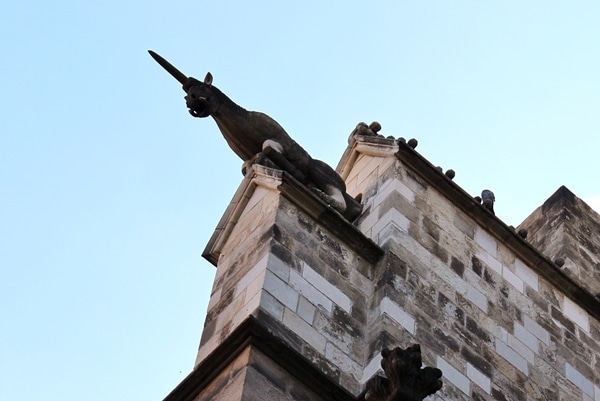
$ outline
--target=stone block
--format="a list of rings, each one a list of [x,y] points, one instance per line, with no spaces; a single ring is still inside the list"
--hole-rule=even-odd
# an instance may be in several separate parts
[[[442,358],[438,356],[436,361],[436,365],[438,369],[442,370],[443,374],[443,379],[449,382],[465,394],[470,396],[470,382],[469,378],[462,373],[457,369]]]
[[[258,264],[264,263],[266,268],[271,272],[280,278],[283,282],[289,282],[290,272],[293,268],[287,263],[282,260],[275,255],[271,253],[267,255],[266,254],[265,259],[268,257],[268,262],[264,262],[261,260]]]
[[[475,251],[474,257],[476,257],[488,267],[497,274],[502,275],[503,268],[502,264],[489,253],[481,248]]]
[[[536,353],[538,352],[539,348],[539,343],[538,338],[529,331],[523,326],[516,322],[514,324],[514,336],[519,340],[531,350]]]
[[[330,361],[336,366],[337,366],[344,375],[350,375],[357,383],[362,377],[362,367],[355,361],[345,352],[338,348],[335,344],[331,342],[327,342],[325,349],[325,357]]]
[[[309,324],[312,325],[314,320],[315,315],[317,308],[308,300],[304,296],[300,296],[297,311],[298,316],[299,316]]]
[[[282,321],[284,325],[306,342],[316,351],[322,354],[325,352],[325,348],[327,341],[325,337],[294,312],[291,310],[286,308],[284,312]]]
[[[264,284],[264,290],[271,294],[272,296],[285,306],[290,309],[294,311],[296,310],[298,301],[299,294],[291,287],[277,276],[272,273],[269,270],[266,274]]]
[[[549,332],[527,315],[524,315],[524,328],[545,344],[548,345],[550,344],[550,337]]]
[[[539,275],[526,265],[519,259],[515,259],[515,275],[521,279],[525,283],[537,292],[539,289]]]
[[[332,284],[314,270],[307,264],[305,263],[302,268],[302,275],[306,281],[310,283],[323,294],[327,294],[327,297],[333,301],[334,303],[347,312],[350,313],[352,306],[352,300],[337,287]]]
[[[564,296],[563,307],[563,312],[569,319],[575,323],[586,332],[589,333],[590,329],[589,314],[586,312],[578,305],[569,298]]]
[[[520,355],[506,344],[498,339],[496,339],[495,344],[495,349],[497,353],[505,359],[512,365],[518,369],[526,375],[528,374],[528,365],[527,360]]]
[[[295,271],[290,272],[290,279],[289,284],[296,292],[304,297],[312,304],[326,311],[331,315],[333,308],[333,302],[328,297],[313,286],[303,277]]]
[[[502,277],[516,289],[523,294],[524,290],[524,284],[522,279],[521,279],[514,273],[509,269],[505,267],[504,267],[502,271]]]
[[[468,300],[469,300],[478,307],[484,312],[488,312],[488,300],[486,296],[471,285],[467,284],[466,296]]]
[[[565,365],[565,374],[567,379],[568,379],[585,393],[588,397],[595,397],[595,392],[594,385],[591,380],[590,380],[584,376],[576,369],[567,362]]]
[[[285,309],[285,306],[269,293],[265,291],[262,291],[260,305],[263,310],[279,321],[283,321],[283,313]]]
[[[379,307],[381,314],[385,313],[396,322],[406,329],[409,333],[414,334],[415,332],[415,319],[407,313],[398,305],[389,298],[385,297],[382,301]]]
[[[493,237],[483,228],[478,226],[475,231],[474,239],[476,243],[480,245],[483,249],[493,257],[496,258],[498,250],[498,244],[497,240]]]
[[[490,377],[486,376],[472,365],[467,362],[466,371],[466,375],[471,381],[477,385],[488,394],[492,393],[491,392],[491,381]]]
[[[507,336],[507,345],[521,356],[528,362],[531,364],[535,364],[535,355],[534,351],[513,335],[509,334]]]

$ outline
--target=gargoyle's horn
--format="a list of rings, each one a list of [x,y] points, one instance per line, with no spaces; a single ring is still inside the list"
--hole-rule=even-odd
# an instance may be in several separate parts
[[[153,58],[156,61],[168,72],[176,79],[182,84],[185,84],[188,79],[188,77],[162,57],[153,51],[152,50],[148,50],[149,53]]]

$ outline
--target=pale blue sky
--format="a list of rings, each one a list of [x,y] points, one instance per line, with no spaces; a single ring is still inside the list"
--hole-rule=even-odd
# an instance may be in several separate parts
[[[269,113],[314,156],[335,166],[345,149],[347,137],[358,121],[380,121],[383,134],[419,139],[418,151],[436,165],[457,170],[455,181],[474,196],[487,187],[495,192],[497,216],[515,226],[563,184],[585,200],[600,199],[598,150],[600,125],[600,2],[528,1],[481,2],[471,1],[270,1],[179,1],[168,5],[163,1],[7,1],[0,13],[0,194],[0,400],[160,400],[192,370],[215,269],[200,255],[241,179],[241,162],[226,145],[212,120],[189,117],[180,86],[147,55],[148,48],[160,53],[187,74],[201,78],[211,70],[215,85],[244,107]]]

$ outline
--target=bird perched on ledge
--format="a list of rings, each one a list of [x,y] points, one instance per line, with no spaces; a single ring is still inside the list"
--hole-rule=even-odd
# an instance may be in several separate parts
[[[495,215],[494,209],[493,208],[495,200],[495,197],[493,192],[487,189],[482,191],[481,197],[482,201],[482,206],[487,209],[493,214]]]

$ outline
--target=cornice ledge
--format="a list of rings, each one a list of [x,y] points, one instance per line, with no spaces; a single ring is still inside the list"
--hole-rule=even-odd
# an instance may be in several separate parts
[[[310,216],[322,226],[331,232],[334,236],[354,250],[367,261],[375,263],[383,256],[384,252],[380,247],[362,233],[359,229],[346,219],[331,206],[327,204],[312,191],[285,171],[255,164],[248,172],[242,181],[204,250],[202,256],[217,267],[219,255],[249,201],[257,186],[261,186],[273,190],[277,190],[291,202]]]
[[[340,401],[357,401],[357,398],[329,379],[308,360],[289,346],[270,329],[263,324],[255,316],[250,316],[243,322],[212,352],[174,389],[162,401],[192,401],[232,362],[249,346],[255,347],[317,394],[326,399],[334,399]],[[268,321],[267,325],[279,324],[274,321]]]

